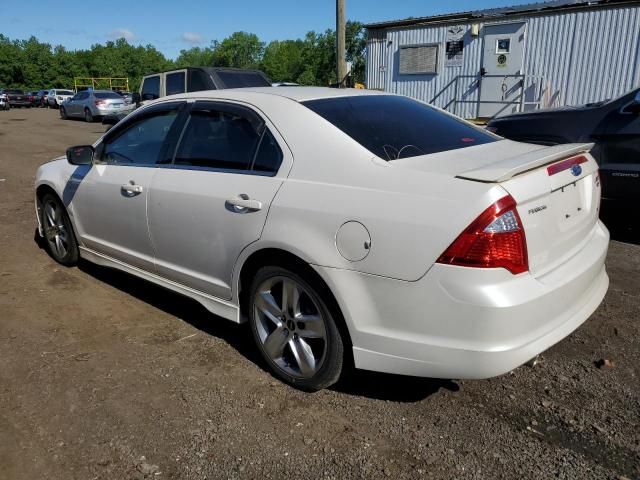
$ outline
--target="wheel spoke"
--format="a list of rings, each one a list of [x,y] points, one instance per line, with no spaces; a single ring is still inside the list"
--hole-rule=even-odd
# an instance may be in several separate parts
[[[287,312],[293,316],[296,312],[298,308],[299,302],[300,293],[297,287],[293,281],[288,279],[284,279],[282,283],[282,311]]]
[[[56,250],[59,256],[62,257],[66,254],[66,250],[59,235],[55,235],[55,242]]]
[[[284,348],[289,338],[288,331],[283,324],[275,329],[272,333],[268,335],[263,344],[265,351],[271,359],[275,360],[282,357]]]
[[[289,344],[302,375],[306,377],[312,376],[315,372],[316,361],[310,346],[305,341],[300,338],[294,338],[289,343]]]
[[[45,215],[50,227],[54,227],[56,224],[55,218],[56,219],[55,211],[54,207],[50,204],[48,204],[45,208]]]
[[[319,338],[323,339],[326,337],[326,333],[324,325],[320,316],[314,315],[306,315],[304,316],[298,316],[296,320],[298,324],[303,323],[305,328],[299,328],[298,333],[301,337],[308,338]]]
[[[256,298],[255,304],[259,311],[266,317],[278,326],[281,325],[280,317],[282,316],[282,310],[278,306],[274,297],[270,292],[259,292]]]

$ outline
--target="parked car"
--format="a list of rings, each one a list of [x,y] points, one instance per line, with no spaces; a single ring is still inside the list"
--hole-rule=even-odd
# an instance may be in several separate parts
[[[335,383],[350,358],[358,368],[407,375],[450,378],[485,378],[509,372],[567,336],[587,319],[603,299],[609,285],[604,263],[610,236],[597,217],[600,194],[597,166],[585,143],[547,147],[508,141],[423,103],[405,97],[364,90],[299,87],[273,87],[211,91],[175,96],[140,107],[93,144],[69,148],[65,157],[41,165],[36,174],[36,206],[39,229],[49,254],[62,265],[73,266],[80,258],[122,270],[196,299],[212,312],[234,322],[248,321],[258,350],[274,375],[301,389],[316,390]]]
[[[134,96],[134,101],[138,104],[170,95],[188,92],[234,88],[257,87],[271,86],[271,82],[262,71],[231,68],[209,67],[190,67],[186,68],[151,74],[143,77],[138,94]]]
[[[31,108],[31,103],[29,97],[23,90],[17,89],[0,89],[0,95],[5,95],[6,98],[11,108],[19,108],[24,107]]]
[[[591,142],[595,144],[591,152],[600,167],[600,176],[602,187],[603,213],[623,217],[631,213],[630,220],[637,216],[637,206],[640,201],[640,89],[636,89],[618,98],[580,106],[540,110],[497,118],[488,123],[488,129],[506,138],[519,141],[547,145],[553,145],[580,142]]]
[[[32,92],[34,96],[34,98],[32,104],[34,106],[40,107],[44,107],[47,101],[47,98],[48,90],[40,90],[36,92]]]
[[[133,102],[133,95],[131,92],[121,91],[116,91],[124,100],[126,104],[132,104]]]
[[[62,103],[73,97],[74,93],[72,90],[60,89],[52,89],[48,91],[47,100],[47,105],[52,108],[59,108]]]
[[[10,106],[7,95],[3,93],[2,94],[0,89],[0,110],[9,110]]]
[[[86,122],[93,122],[95,118],[100,118],[107,115],[124,111],[129,111],[133,109],[133,105],[127,105],[122,96],[115,92],[110,90],[85,90],[78,93],[61,105],[60,110],[60,115],[62,119],[74,118],[84,118]]]

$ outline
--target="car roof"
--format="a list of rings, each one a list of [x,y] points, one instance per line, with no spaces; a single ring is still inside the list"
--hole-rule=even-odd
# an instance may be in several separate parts
[[[240,99],[246,94],[258,94],[278,96],[290,99],[299,102],[322,99],[356,96],[381,95],[388,95],[390,93],[371,90],[357,89],[341,89],[324,87],[284,86],[282,87],[251,87],[193,92],[186,94],[176,95],[178,96],[203,98],[201,97]]]

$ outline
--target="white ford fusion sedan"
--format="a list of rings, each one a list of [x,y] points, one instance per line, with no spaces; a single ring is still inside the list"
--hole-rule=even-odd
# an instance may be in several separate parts
[[[346,365],[382,372],[444,378],[484,378],[503,374],[524,363],[570,334],[596,310],[609,285],[604,263],[610,236],[598,219],[600,184],[597,165],[587,144],[547,147],[507,141],[428,105],[404,97],[377,92],[297,87],[280,87],[199,92],[163,98],[132,113],[92,145],[71,147],[66,156],[40,166],[36,180],[36,207],[40,233],[51,256],[63,265],[73,266],[79,258],[124,271],[193,298],[220,317],[236,322],[249,321],[256,345],[268,366],[277,377],[304,390],[317,390],[335,383]]]

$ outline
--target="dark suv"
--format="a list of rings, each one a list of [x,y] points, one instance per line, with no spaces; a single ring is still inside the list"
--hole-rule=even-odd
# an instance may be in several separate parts
[[[146,75],[142,80],[140,87],[139,94],[133,96],[136,102],[152,100],[168,95],[198,91],[249,87],[262,87],[271,86],[271,81],[262,71],[230,68],[212,67],[188,67],[180,69]]]

